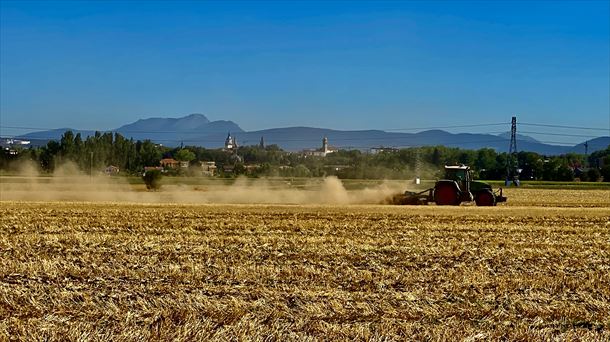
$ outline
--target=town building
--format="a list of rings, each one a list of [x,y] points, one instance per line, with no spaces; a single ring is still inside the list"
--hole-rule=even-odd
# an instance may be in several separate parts
[[[233,151],[237,149],[238,147],[237,141],[235,137],[230,135],[232,134],[229,132],[228,131],[228,135],[225,141],[224,150],[227,151]]]
[[[335,147],[333,147],[329,145],[327,136],[326,138],[325,136],[322,141],[322,148],[309,150],[304,150],[302,153],[306,156],[326,157],[328,154],[337,152],[339,150]]]
[[[373,154],[375,154],[387,152],[399,152],[399,148],[387,147],[379,146],[381,147],[374,147],[370,149],[370,153]]]
[[[173,169],[177,168],[180,164],[181,163],[172,158],[163,158],[165,159],[161,159],[160,162],[161,167],[169,169]]]
[[[204,176],[214,176],[217,170],[217,167],[214,161],[200,161],[201,169],[203,177]]]
[[[15,146],[28,147],[31,143],[31,141],[27,140],[23,140],[11,138],[4,138],[0,139],[0,146],[5,147],[11,147]]]

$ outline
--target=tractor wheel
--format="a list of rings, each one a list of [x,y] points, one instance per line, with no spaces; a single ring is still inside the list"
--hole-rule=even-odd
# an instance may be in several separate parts
[[[459,200],[459,195],[455,188],[448,184],[440,184],[435,188],[434,195],[434,199],[437,205],[459,205],[460,201]]]
[[[495,197],[492,192],[488,191],[482,191],[478,193],[477,192],[475,199],[476,205],[479,206],[495,206],[496,202]]]

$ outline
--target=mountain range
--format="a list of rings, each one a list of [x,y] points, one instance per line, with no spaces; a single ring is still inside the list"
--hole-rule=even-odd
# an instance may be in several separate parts
[[[347,131],[307,127],[297,127],[277,128],[246,132],[234,122],[225,120],[211,121],[203,114],[191,114],[180,118],[148,118],[124,125],[112,131],[135,140],[149,140],[168,146],[192,145],[210,148],[219,148],[224,146],[224,141],[230,131],[240,145],[255,145],[263,138],[266,144],[276,144],[287,151],[294,151],[321,147],[323,137],[327,137],[331,146],[339,148],[367,150],[373,147],[403,147],[441,145],[467,149],[492,148],[498,151],[507,151],[510,143],[510,132],[498,135],[469,133],[451,133],[441,130],[429,130],[416,133],[400,133],[377,130],[367,130]],[[528,136],[517,135],[517,148],[521,151],[530,151],[548,155],[554,155],[572,152],[585,153],[584,142],[574,146],[565,146],[546,144]],[[66,130],[72,130],[75,134],[80,133],[83,138],[94,134],[94,131],[87,131],[62,128],[29,133],[15,138],[28,140],[42,144],[49,140],[59,139]],[[588,153],[605,148],[610,144],[610,135],[588,140]]]

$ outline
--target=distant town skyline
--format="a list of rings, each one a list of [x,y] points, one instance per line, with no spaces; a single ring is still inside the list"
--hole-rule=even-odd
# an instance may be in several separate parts
[[[192,113],[202,113],[212,120],[232,120],[248,131],[287,126],[307,126],[345,130],[423,128],[506,122],[514,115],[522,122],[608,129],[604,131],[579,130],[574,128],[540,127],[529,129],[537,140],[575,143],[587,140],[586,136],[610,135],[610,1],[396,2],[174,2],[116,1],[108,2],[6,1],[0,3],[0,135],[18,135],[28,132],[27,127],[111,130],[140,119],[155,117],[180,117]],[[451,132],[489,133],[509,130],[501,126],[450,128]]]

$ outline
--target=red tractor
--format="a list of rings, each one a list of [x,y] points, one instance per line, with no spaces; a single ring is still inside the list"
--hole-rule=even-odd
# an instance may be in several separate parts
[[[464,202],[470,202],[474,201],[479,206],[494,206],[498,203],[502,202],[506,202],[507,198],[502,195],[501,187],[498,192],[494,192],[489,184],[479,181],[473,180],[472,171],[468,166],[462,165],[457,166],[445,166],[445,176],[443,180],[438,180],[433,188],[428,189],[418,192],[405,191],[405,193],[393,196],[389,202],[396,204],[411,205],[426,204],[433,202],[439,205],[458,205]]]

